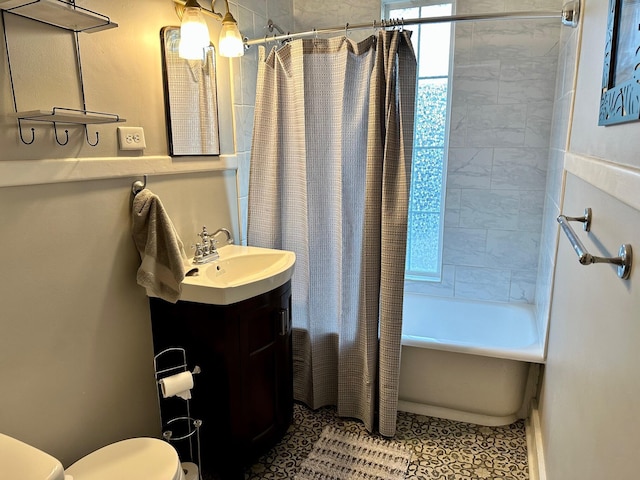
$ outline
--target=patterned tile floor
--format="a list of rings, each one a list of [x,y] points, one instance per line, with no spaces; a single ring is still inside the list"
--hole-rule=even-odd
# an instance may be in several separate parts
[[[413,451],[412,460],[405,479],[436,480],[528,480],[527,452],[524,423],[520,421],[505,427],[486,427],[428,417],[399,411],[397,433],[394,440]],[[292,479],[301,463],[308,454],[325,426],[329,425],[363,435],[368,434],[362,423],[356,420],[336,417],[334,408],[322,408],[314,412],[303,405],[295,404],[293,423],[281,441],[245,471],[245,480]]]

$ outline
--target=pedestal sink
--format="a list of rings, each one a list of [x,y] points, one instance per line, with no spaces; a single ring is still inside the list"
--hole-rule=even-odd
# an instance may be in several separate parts
[[[182,283],[182,293],[179,300],[219,305],[227,305],[245,300],[270,291],[282,285],[291,279],[295,262],[295,254],[289,251],[247,246],[228,245],[218,248],[219,259],[206,264],[193,266],[198,270],[196,274],[189,274]]]

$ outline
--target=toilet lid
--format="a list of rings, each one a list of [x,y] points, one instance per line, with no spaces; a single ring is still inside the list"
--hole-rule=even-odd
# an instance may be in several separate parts
[[[133,438],[108,445],[84,457],[65,470],[66,474],[73,476],[74,480],[180,480],[182,472],[178,455],[174,448],[166,442],[153,438]]]

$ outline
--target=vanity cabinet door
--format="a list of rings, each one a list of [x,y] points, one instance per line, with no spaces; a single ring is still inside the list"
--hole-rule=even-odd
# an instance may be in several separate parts
[[[260,305],[243,314],[239,312],[240,338],[241,369],[245,377],[242,383],[245,389],[242,395],[245,415],[243,429],[247,432],[246,438],[249,457],[257,455],[274,444],[286,431],[292,420],[293,402],[292,383],[290,289],[276,291]]]

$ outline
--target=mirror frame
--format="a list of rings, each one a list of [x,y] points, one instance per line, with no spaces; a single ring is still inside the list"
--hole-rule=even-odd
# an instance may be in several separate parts
[[[165,110],[169,151],[170,156],[220,156],[220,146],[216,72],[215,61],[216,57],[215,48],[211,43],[205,50],[205,60],[186,60],[178,57],[178,49],[180,28],[176,26],[165,26],[160,30],[162,57],[162,64]],[[209,75],[209,82],[203,83],[198,82],[201,70],[204,76]],[[171,80],[176,77],[188,80],[178,84]],[[204,119],[210,122],[208,127],[203,130],[202,125]],[[189,88],[189,79],[194,79],[193,85],[198,89]],[[201,102],[203,98],[208,100],[203,111]],[[201,133],[197,135],[188,134],[194,130]],[[202,135],[202,131],[209,132],[209,135]]]
[[[599,119],[598,125],[604,126],[640,120],[640,35],[638,28],[623,28],[623,7],[626,5],[636,9],[635,14],[640,16],[640,2],[624,0],[610,0],[609,5],[608,21],[603,68],[602,88]],[[626,68],[624,72],[626,77],[632,77],[625,81],[620,81],[615,77],[620,73],[617,68],[623,61]]]

